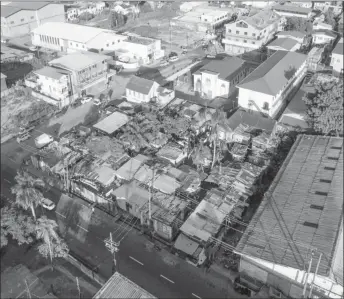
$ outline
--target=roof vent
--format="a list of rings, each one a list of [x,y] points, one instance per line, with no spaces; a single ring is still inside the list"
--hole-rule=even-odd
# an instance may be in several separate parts
[[[339,146],[332,146],[331,149],[335,149],[340,150],[343,148]]]
[[[315,205],[311,204],[313,205],[310,205],[310,208],[318,210],[322,210],[325,208],[323,206]]]
[[[331,180],[325,179],[321,179],[318,181],[325,183],[331,183]]]
[[[340,158],[336,157],[328,157],[329,160],[338,160]]]
[[[315,191],[315,194],[318,195],[326,196],[329,194],[327,192]]]
[[[335,167],[329,167],[327,166],[323,168],[326,170],[330,170],[334,171],[335,169]]]

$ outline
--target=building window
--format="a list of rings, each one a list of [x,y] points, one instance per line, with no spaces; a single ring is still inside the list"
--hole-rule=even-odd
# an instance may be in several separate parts
[[[269,110],[269,103],[265,102],[264,101],[263,109],[265,110]]]
[[[247,43],[247,40],[244,40],[244,43]]]
[[[103,49],[102,47],[100,51],[101,51],[102,53]]]
[[[80,45],[76,44],[76,48],[77,47]]]
[[[239,34],[239,31],[236,31],[236,34]]]
[[[252,44],[255,44],[255,41],[252,41]]]
[[[10,24],[14,24],[14,21],[11,21]]]
[[[31,19],[34,19],[34,16],[31,16]]]
[[[21,19],[21,22],[24,22],[24,19]]]
[[[109,44],[106,44],[107,47],[109,47]]]
[[[244,32],[244,35],[247,35],[247,32]]]
[[[255,37],[257,35],[254,33],[252,33],[252,36]]]
[[[231,29],[228,29],[228,33],[231,33]]]
[[[83,48],[86,46],[82,45],[82,49]]]
[[[73,45],[71,41],[70,43],[71,47]]]
[[[112,44],[113,45],[116,43],[113,41]]]

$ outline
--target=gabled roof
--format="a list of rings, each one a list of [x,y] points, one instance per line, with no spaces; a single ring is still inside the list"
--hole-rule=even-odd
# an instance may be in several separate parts
[[[205,71],[209,71],[218,74],[220,78],[224,80],[228,80],[244,65],[245,61],[241,59],[236,57],[231,57],[233,58],[225,59],[220,61],[218,60],[214,60],[204,66],[195,73],[201,73]]]
[[[57,80],[59,80],[62,76],[66,75],[65,74],[58,71],[58,69],[49,66],[45,66],[47,67],[44,67],[33,72],[35,73],[35,74],[43,76]]]
[[[10,2],[9,4],[5,5],[1,5],[1,17],[8,17],[19,11],[24,10],[28,10],[33,11],[38,10],[44,7],[49,4],[52,4],[49,2]]]
[[[257,29],[261,30],[280,19],[281,17],[274,12],[270,10],[265,9],[252,16],[248,17],[243,17],[239,19],[236,23],[243,21]],[[232,24],[227,24],[230,25]]]
[[[338,36],[335,33],[329,30],[324,29],[320,29],[318,30],[314,30],[312,33],[312,35],[325,35],[329,37],[335,38]]]
[[[147,79],[135,76],[133,76],[126,86],[126,89],[134,91],[139,93],[142,94],[148,95],[155,82]]]
[[[1,79],[6,79],[7,77],[5,74],[1,73],[0,72],[1,75]]]
[[[249,225],[238,244],[236,248],[237,252],[277,264],[305,271],[304,265],[309,261],[311,247],[317,249],[312,260],[319,260],[319,254],[324,253],[318,269],[318,275],[331,276],[330,270],[335,254],[338,249],[338,237],[343,220],[343,138],[311,135],[298,135],[297,139],[254,215]],[[310,273],[314,273],[318,263],[312,263]],[[343,255],[343,246],[339,255]]]
[[[93,299],[104,298],[110,298],[114,299],[121,298],[126,298],[130,299],[132,298],[151,299],[155,299],[155,297],[126,277],[121,274],[117,272],[111,276],[111,277],[94,296]]]
[[[279,11],[287,11],[292,13],[293,12],[301,13],[306,14],[310,13],[313,10],[310,8],[308,8],[297,6],[285,4],[284,5],[278,4],[274,6],[273,5],[273,9]]]
[[[109,56],[99,54],[91,52],[79,52],[75,53],[69,54],[53,60],[49,62],[49,64],[56,67],[60,67],[64,69],[75,71],[81,70],[94,64],[102,62],[102,61],[111,59],[111,57]]]
[[[280,36],[289,36],[297,38],[304,38],[306,35],[307,34],[299,31],[282,31],[280,32],[279,32],[275,35],[279,37]]]
[[[130,119],[126,114],[116,111],[110,115],[94,125],[93,127],[106,133],[110,135],[129,122]]]
[[[289,38],[279,38],[272,41],[272,42],[267,45],[267,47],[278,47],[282,50],[290,51],[298,42],[296,40]]]
[[[337,44],[335,48],[333,49],[332,54],[344,55],[343,54],[343,38],[341,38],[341,39]]]
[[[275,96],[285,85],[289,81],[285,76],[285,72],[292,68],[299,69],[302,64],[306,61],[307,57],[306,55],[294,52],[278,51],[271,56],[262,64],[246,77],[238,86],[239,88],[243,88]]]

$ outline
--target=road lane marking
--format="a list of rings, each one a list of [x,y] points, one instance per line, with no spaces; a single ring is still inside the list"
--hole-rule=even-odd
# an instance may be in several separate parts
[[[170,282],[174,284],[174,282],[166,277],[162,275],[160,275],[161,277]]]
[[[193,293],[192,294],[193,296],[199,299],[203,299],[202,298]]]
[[[11,181],[10,181],[6,179],[3,180],[11,184]]]
[[[84,228],[79,225],[76,225],[79,227],[87,232],[88,232],[88,230]]]
[[[55,212],[55,213],[63,217],[64,218],[65,218],[67,217],[61,214],[56,211]]]
[[[129,257],[129,258],[143,266],[144,264],[141,262],[130,256]]]

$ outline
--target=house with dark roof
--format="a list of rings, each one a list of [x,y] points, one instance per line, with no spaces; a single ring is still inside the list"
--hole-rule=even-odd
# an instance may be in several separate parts
[[[313,44],[319,44],[317,45],[326,44],[333,44],[337,37],[337,34],[329,30],[326,30],[322,29],[320,30],[314,30],[312,33],[312,40]]]
[[[235,89],[236,84],[240,82],[245,77],[248,72],[245,62],[241,59],[236,57],[231,58],[219,61],[214,60],[204,66],[197,71],[193,75],[194,83],[194,87],[195,91],[199,92],[201,96],[209,99],[213,99],[219,97],[228,98],[229,95],[232,94]]]
[[[343,138],[302,134],[298,136],[288,155],[241,238],[234,251],[240,255],[239,271],[240,277],[245,275],[279,291],[274,298],[343,298],[343,189],[342,185],[343,177]],[[306,296],[303,295],[306,290]]]
[[[334,75],[343,75],[343,38],[341,38],[333,50],[331,56],[331,61],[330,65],[333,67],[333,71]]]
[[[1,36],[8,37],[14,37],[23,35],[28,34],[34,29],[43,24],[47,22],[64,22],[65,18],[64,5],[55,3],[47,2],[32,2],[19,2],[1,3]]]
[[[278,4],[272,7],[273,11],[277,13],[278,15],[286,17],[291,17],[308,18],[311,16],[312,10],[311,8],[303,7],[286,3],[287,4]]]
[[[268,9],[265,9],[252,16],[238,18],[237,22],[226,24],[225,27],[225,36],[222,41],[224,44],[225,50],[228,54],[237,55],[258,49],[271,40],[283,24],[284,20],[274,12]]]
[[[159,85],[157,82],[143,78],[135,76],[133,76],[127,84],[126,89],[126,97],[129,102],[141,103],[143,102],[147,103],[151,101],[152,99],[157,98]]]
[[[300,83],[304,76],[306,71],[306,66],[307,56],[296,52],[277,51],[251,73],[241,82],[237,86],[239,89],[238,104],[245,109],[256,110],[273,118],[277,117],[279,113],[285,106],[286,99],[290,92],[294,88]]]

